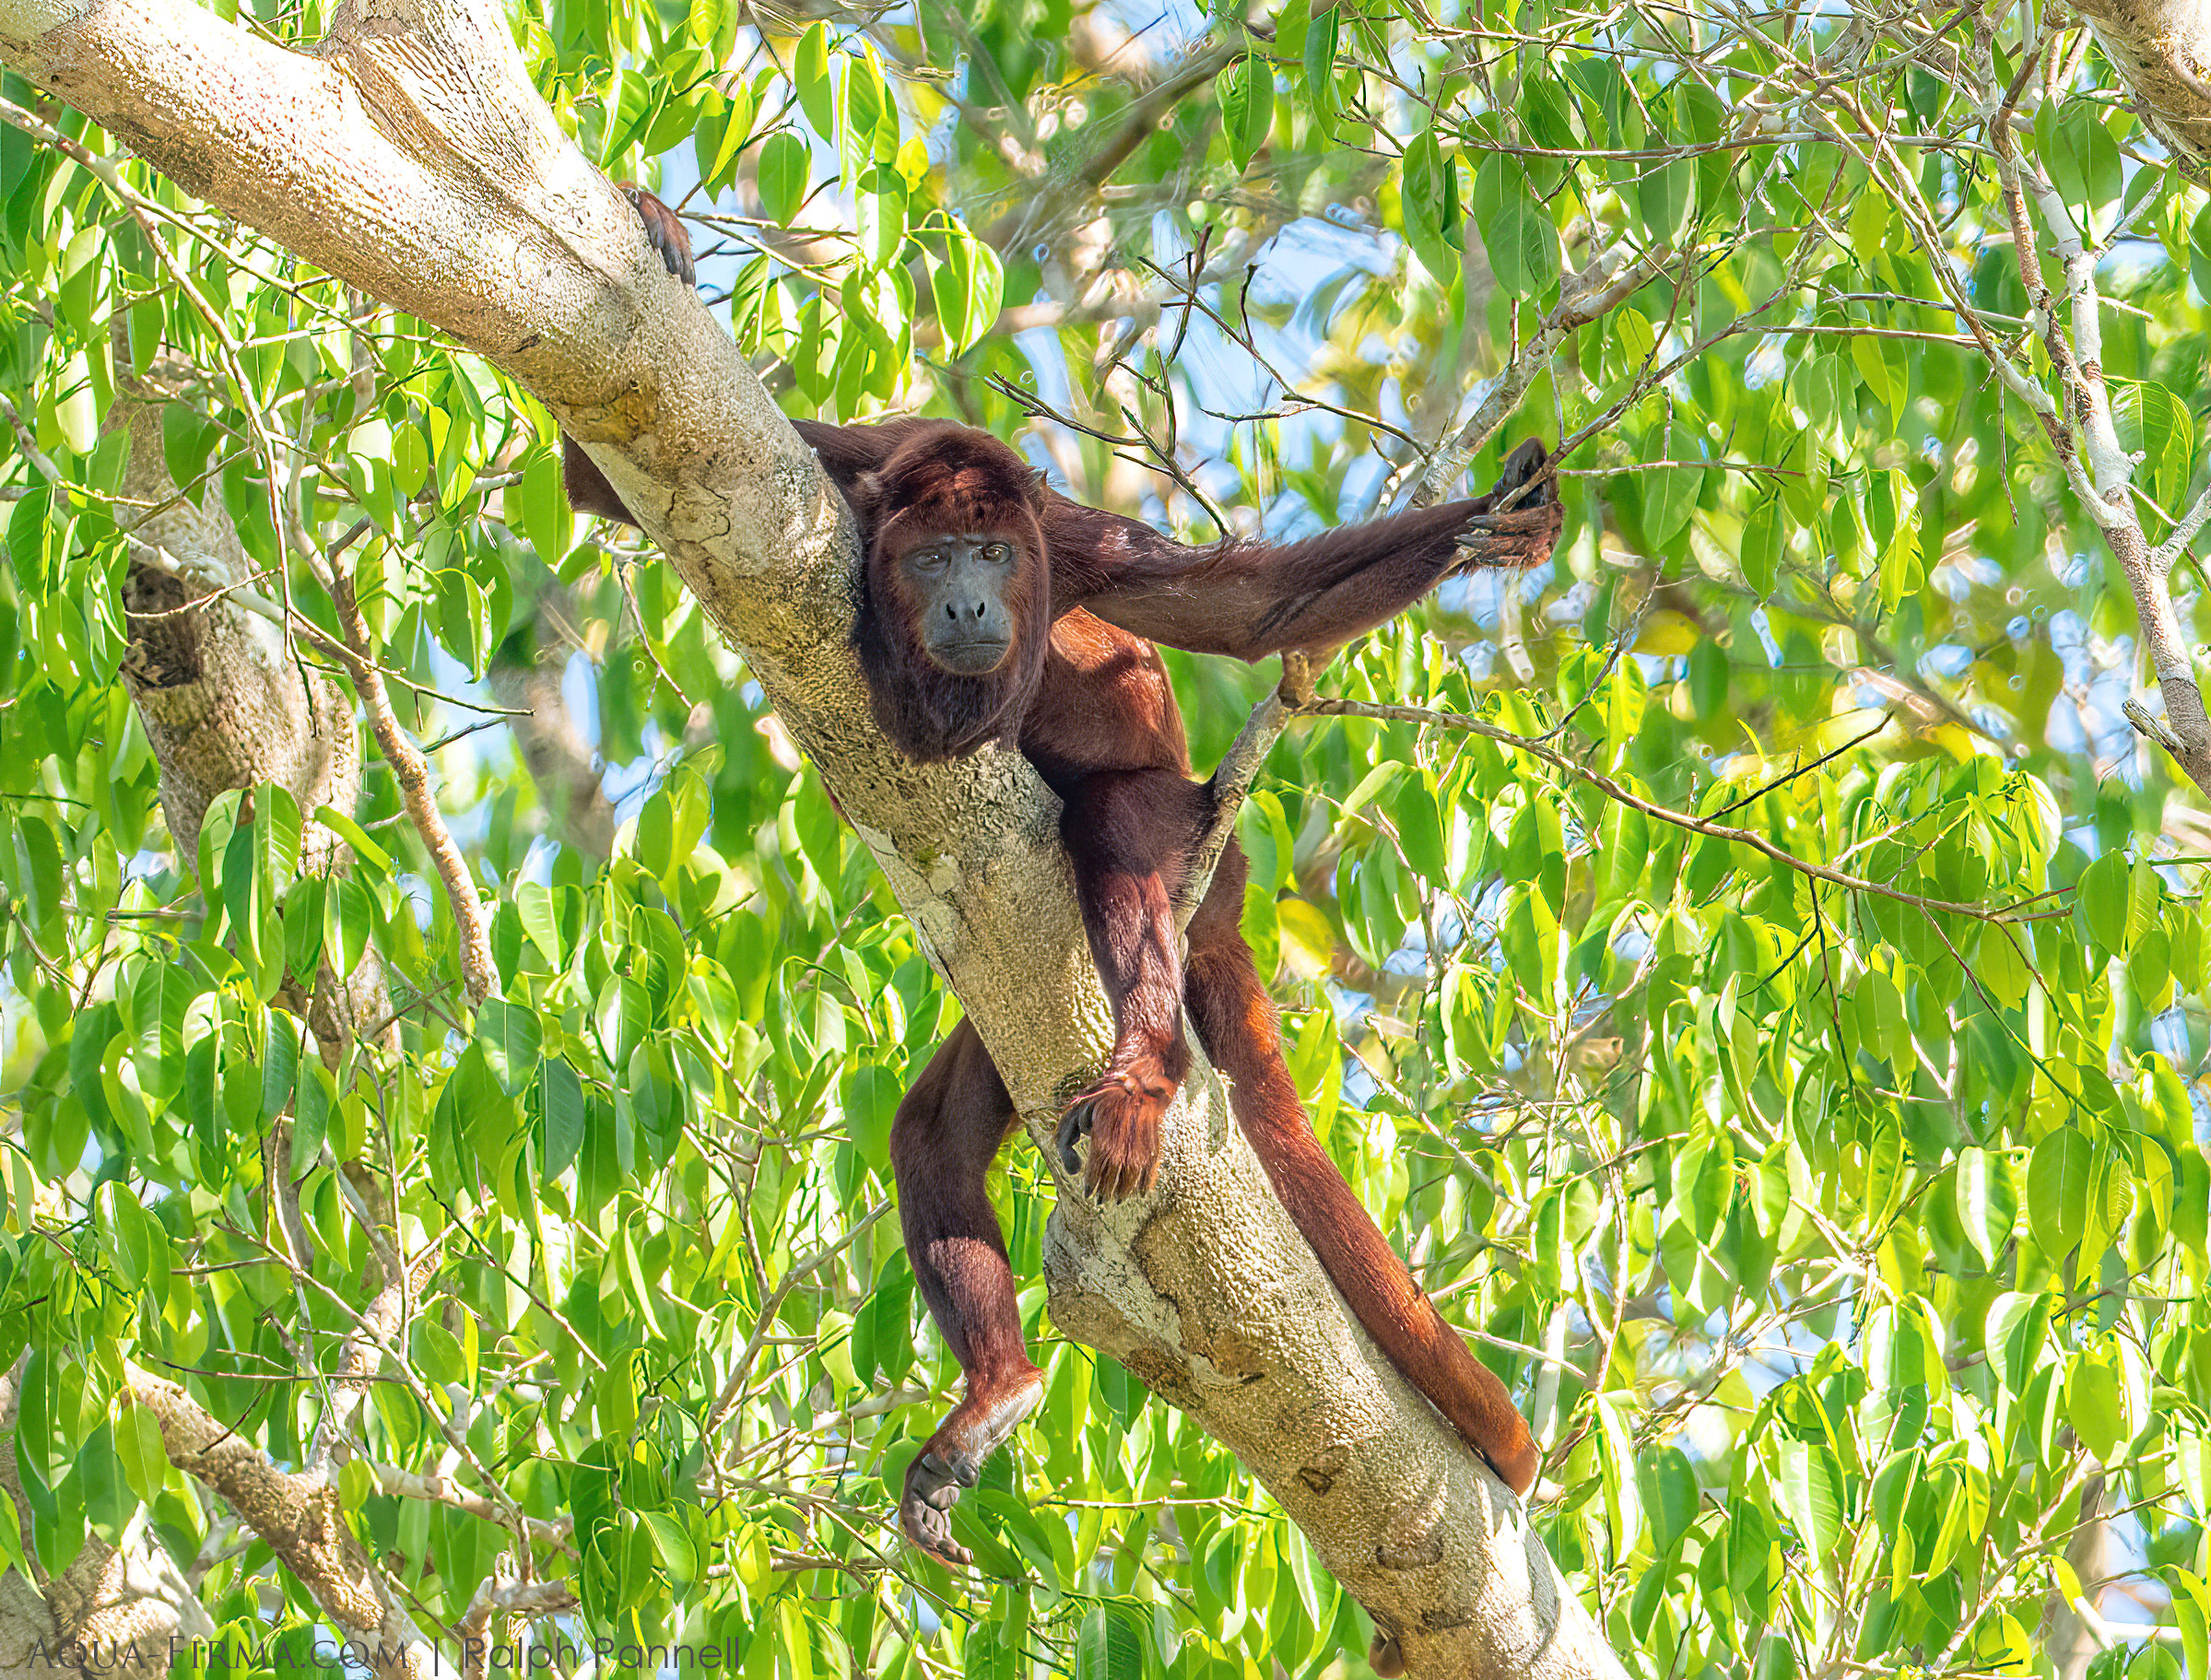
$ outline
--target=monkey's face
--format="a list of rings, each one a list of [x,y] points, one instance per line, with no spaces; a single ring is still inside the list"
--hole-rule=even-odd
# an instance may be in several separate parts
[[[913,624],[922,651],[932,664],[955,676],[982,677],[999,670],[1012,657],[1017,620],[1012,599],[1023,558],[1018,543],[1010,534],[984,531],[924,534],[895,561],[900,586],[913,605]]]

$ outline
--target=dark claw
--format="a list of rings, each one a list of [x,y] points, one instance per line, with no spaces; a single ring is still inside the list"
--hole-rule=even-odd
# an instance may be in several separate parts
[[[1092,1128],[1092,1104],[1082,1100],[1070,1108],[1063,1117],[1055,1133],[1055,1144],[1063,1170],[1071,1178],[1080,1179],[1083,1173],[1083,1161],[1076,1150],[1076,1144],[1090,1134]]]

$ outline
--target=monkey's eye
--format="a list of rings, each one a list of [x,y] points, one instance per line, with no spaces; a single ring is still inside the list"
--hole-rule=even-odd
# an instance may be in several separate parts
[[[1010,546],[1003,543],[993,543],[985,549],[985,558],[992,562],[1002,565],[1010,563],[1013,558],[1013,552]]]
[[[948,563],[947,552],[939,545],[914,550],[908,556],[908,563],[916,570],[924,572],[941,572]]]

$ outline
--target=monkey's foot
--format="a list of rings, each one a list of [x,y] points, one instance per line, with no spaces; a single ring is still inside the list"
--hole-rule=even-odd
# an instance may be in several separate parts
[[[1037,1404],[1041,1396],[1041,1373],[1032,1369],[1011,1391],[988,1401],[971,1395],[945,1417],[936,1432],[908,1466],[900,1506],[900,1529],[911,1543],[956,1567],[970,1565],[973,1555],[952,1539],[950,1512],[964,1488],[976,1486],[985,1462]]]
[[[1160,1122],[1179,1086],[1154,1062],[1108,1075],[1075,1100],[1062,1119],[1055,1136],[1061,1165],[1070,1177],[1083,1173],[1090,1195],[1112,1203],[1152,1190],[1157,1181],[1160,1154]],[[1090,1140],[1087,1172],[1075,1145],[1085,1136]]]

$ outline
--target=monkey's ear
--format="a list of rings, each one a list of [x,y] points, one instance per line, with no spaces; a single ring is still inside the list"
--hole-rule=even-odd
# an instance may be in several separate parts
[[[1048,488],[1048,476],[1044,468],[1031,468],[1028,482],[1028,496],[1032,508],[1041,512],[1045,506]]]
[[[845,493],[847,502],[852,507],[864,541],[872,531],[876,511],[885,499],[885,483],[878,474],[871,471],[858,474]]]

